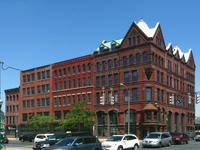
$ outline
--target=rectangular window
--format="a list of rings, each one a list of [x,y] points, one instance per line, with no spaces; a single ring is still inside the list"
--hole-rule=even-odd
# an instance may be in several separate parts
[[[73,81],[73,88],[75,88],[75,79],[71,80]]]
[[[66,106],[66,96],[63,96],[63,106]]]
[[[45,79],[45,71],[42,71],[42,79]]]
[[[100,77],[96,77],[96,86],[99,87],[100,85]]]
[[[26,108],[26,101],[23,101],[23,108]],[[10,111],[11,113],[11,110]]]
[[[58,97],[58,105],[61,106],[61,97]]]
[[[61,119],[61,111],[55,111],[54,114],[55,114],[55,118],[58,120]]]
[[[108,75],[109,83],[109,85],[112,85],[112,75]]]
[[[161,73],[161,83],[163,83],[163,73]]]
[[[41,93],[40,88],[40,86],[37,86],[37,94],[40,94]]]
[[[137,44],[140,44],[140,36],[137,36]]]
[[[164,102],[164,92],[165,91],[161,90],[161,102]]]
[[[84,88],[86,84],[85,83],[85,78],[83,78],[83,86]]]
[[[49,98],[46,98],[46,106],[49,106],[50,100],[49,102]]]
[[[30,82],[30,74],[28,74],[27,77],[27,82]]]
[[[31,87],[31,94],[34,95],[34,87]]]
[[[159,71],[157,71],[157,82],[159,82]]]
[[[59,82],[59,90],[61,90],[61,82]]]
[[[30,95],[30,88],[27,88],[27,95]]]
[[[130,82],[129,81],[129,72],[124,72],[124,83]]]
[[[105,86],[105,76],[100,77],[102,78],[102,86]]]
[[[55,83],[54,86],[54,90],[57,91],[57,83]]]
[[[114,101],[117,102],[118,102],[118,91],[114,91]]]
[[[91,103],[91,93],[88,93],[88,103]]]
[[[37,99],[37,107],[40,107],[40,99]]]
[[[49,112],[44,112],[44,116],[49,116]]]
[[[114,84],[118,84],[118,74],[114,74]]]
[[[46,77],[47,79],[50,78],[50,70],[47,70],[46,73]]]
[[[50,91],[50,84],[47,84],[46,87],[46,93],[49,93]]]
[[[146,90],[146,100],[152,100],[152,88],[151,87],[147,87]]]
[[[68,89],[72,88],[71,87],[71,82],[72,81],[68,80]]]
[[[131,38],[129,38],[129,46],[131,46]]]
[[[157,89],[157,101],[160,101],[160,89]]]
[[[126,89],[124,89],[124,101],[127,102],[128,102],[128,90]]]
[[[42,105],[44,108],[45,104],[45,98],[42,98]]]
[[[64,81],[63,84],[63,89],[66,89],[66,81]]]
[[[23,96],[26,96],[26,88],[23,88]]]
[[[86,99],[85,98],[85,94],[82,94],[82,100],[85,101]]]
[[[133,70],[135,71],[132,71],[132,81],[137,81],[137,70]]]
[[[96,104],[100,104],[100,94],[98,93],[96,93]]]
[[[78,80],[78,85],[76,86],[80,87],[81,83],[80,85],[80,77]]]
[[[23,122],[26,122],[27,120],[27,113],[24,113],[22,114],[23,118]]]
[[[26,83],[26,75],[24,75],[23,78],[23,83]]]
[[[72,96],[68,96],[68,105],[70,105],[71,101],[70,97]]]
[[[132,101],[137,101],[138,97],[137,96],[137,88],[133,88],[132,91]]]
[[[34,81],[35,79],[35,74],[33,72],[31,75],[31,81]]]
[[[91,77],[88,77],[88,86],[91,86]]]
[[[42,85],[42,93],[45,93],[45,85]]]
[[[136,43],[135,37],[133,37],[133,45],[137,44]]]
[[[34,108],[34,100],[31,100],[31,107]]]
[[[41,73],[39,71],[37,74],[37,80],[41,80]]]
[[[30,108],[30,100],[27,100],[27,108]],[[14,109],[13,110],[14,112]]]
[[[80,101],[80,95],[77,95],[77,101]]]
[[[57,97],[54,97],[54,107],[57,106]]]
[[[72,95],[72,103],[75,103],[75,95]]]

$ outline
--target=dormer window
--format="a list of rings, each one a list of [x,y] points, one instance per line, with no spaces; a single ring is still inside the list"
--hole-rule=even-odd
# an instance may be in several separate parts
[[[140,36],[137,36],[137,44],[140,44]]]
[[[129,46],[131,46],[131,38],[129,38]]]
[[[133,37],[133,45],[137,44],[136,43],[135,37]]]
[[[112,44],[111,46],[111,50],[114,51],[116,46],[116,44]]]
[[[102,54],[104,49],[104,47],[100,47],[100,54]]]

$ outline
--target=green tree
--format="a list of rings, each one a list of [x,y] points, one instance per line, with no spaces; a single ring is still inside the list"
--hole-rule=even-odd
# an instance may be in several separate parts
[[[26,122],[26,126],[30,129],[34,130],[35,134],[37,130],[40,129],[44,132],[50,127],[50,126],[49,122],[53,121],[55,118],[54,114],[50,114],[49,116],[42,116],[39,114],[35,115],[37,116],[30,116],[28,120]]]
[[[95,113],[92,109],[84,107],[88,104],[87,103],[86,101],[79,101],[79,102],[71,104],[70,106],[70,110],[66,115],[64,118],[63,117],[59,123],[58,129],[60,128],[64,130],[65,133],[68,130],[77,130],[79,128],[79,124],[82,123],[84,124],[84,127],[88,128],[92,128],[93,124],[93,122],[96,120],[94,119]]]

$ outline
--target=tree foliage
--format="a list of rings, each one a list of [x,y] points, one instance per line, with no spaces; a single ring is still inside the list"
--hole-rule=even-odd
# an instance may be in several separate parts
[[[50,126],[49,122],[53,121],[55,118],[54,114],[50,114],[49,116],[42,116],[39,114],[35,115],[37,116],[30,116],[28,120],[26,122],[26,126],[30,129],[34,130],[35,134],[36,132],[36,131],[40,129],[40,131],[41,129],[44,133]]]
[[[87,103],[86,101],[79,101],[79,102],[71,104],[70,106],[70,110],[66,115],[59,123],[59,127],[56,128],[62,128],[65,132],[70,129],[73,130],[77,130],[79,126],[80,123],[83,123],[85,128],[92,128],[93,124],[93,122],[96,120],[94,119],[95,113],[92,109],[84,107],[88,104]]]

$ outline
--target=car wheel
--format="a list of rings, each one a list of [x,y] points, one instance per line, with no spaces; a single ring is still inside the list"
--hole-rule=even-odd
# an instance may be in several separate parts
[[[187,139],[186,144],[188,144],[188,140]]]
[[[138,145],[135,145],[134,148],[134,150],[138,150]]]
[[[24,142],[24,139],[21,139],[21,142]]]
[[[168,146],[171,146],[171,142],[169,140]]]
[[[123,147],[121,146],[119,146],[117,150],[123,150]]]
[[[158,147],[161,148],[161,143],[160,144],[159,142]]]
[[[31,142],[34,140],[30,139],[30,143]]]
[[[181,140],[180,144],[182,145],[183,144],[183,140]]]

